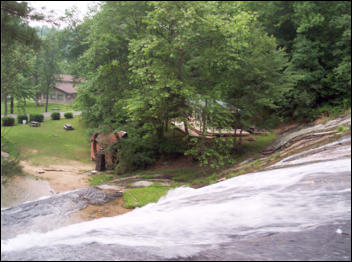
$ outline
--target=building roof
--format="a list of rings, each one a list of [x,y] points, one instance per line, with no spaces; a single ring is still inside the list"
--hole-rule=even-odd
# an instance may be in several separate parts
[[[74,94],[78,92],[75,89],[76,85],[75,87],[73,83],[67,83],[57,82],[55,87],[60,90],[64,92],[70,94]]]
[[[75,78],[75,77],[71,75],[62,74],[60,75],[56,75],[57,80],[56,85],[55,87],[60,90],[66,93],[71,94],[75,94],[78,92],[74,89],[77,87],[77,82],[81,81],[85,81],[84,80],[83,78]]]

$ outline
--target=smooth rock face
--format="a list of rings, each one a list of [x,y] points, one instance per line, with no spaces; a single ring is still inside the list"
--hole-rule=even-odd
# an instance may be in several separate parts
[[[46,232],[59,227],[68,215],[76,211],[86,208],[88,204],[95,205],[102,205],[117,197],[121,197],[122,193],[118,192],[111,194],[106,193],[94,187],[89,187],[91,188],[80,189],[55,195],[50,197],[46,197],[38,200],[26,202],[17,206],[1,210],[1,239],[7,239],[19,234],[26,233],[33,231],[40,232]]]
[[[183,260],[278,260],[310,260],[351,261],[351,158],[344,158],[339,160],[325,161],[258,172],[236,177],[205,187],[197,189],[183,187],[172,190],[157,203],[151,204],[119,216],[99,219],[60,228],[44,233],[30,233],[2,241],[1,260]],[[71,192],[69,204],[78,205],[93,198],[94,203],[101,198],[100,193],[92,191]],[[46,208],[38,203],[38,207],[24,205],[21,212],[14,212],[16,221],[26,221],[29,209],[35,209],[39,217],[46,216]],[[8,220],[11,215],[10,210],[5,210]],[[25,227],[29,227],[33,224],[21,224]],[[57,203],[60,208],[65,203]],[[10,225],[5,223],[1,229]]]
[[[305,138],[313,135],[320,136],[329,135],[329,131],[336,131],[339,126],[344,126],[346,127],[351,126],[351,115],[347,115],[347,116],[331,120],[323,124],[316,125],[309,127],[303,128],[299,130],[290,132],[282,137],[278,138],[274,143],[267,148],[267,150],[274,151],[278,150],[291,144],[298,140],[301,140]]]

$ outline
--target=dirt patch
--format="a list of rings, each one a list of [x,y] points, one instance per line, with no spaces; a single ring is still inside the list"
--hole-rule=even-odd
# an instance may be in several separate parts
[[[77,161],[69,160],[59,160],[62,164],[48,165],[34,165],[29,162],[25,161],[21,161],[20,164],[23,168],[24,172],[32,176],[40,178],[48,181],[50,185],[55,191],[57,193],[82,188],[89,187],[89,178],[85,172],[89,170],[93,170],[95,167],[94,163],[88,164],[84,164]]]
[[[123,207],[123,197],[119,197],[103,205],[98,206],[96,205],[89,205],[88,207],[73,214],[71,214],[69,219],[71,224],[80,222],[85,221],[106,217],[110,217],[120,215],[131,211],[134,209],[128,209]]]

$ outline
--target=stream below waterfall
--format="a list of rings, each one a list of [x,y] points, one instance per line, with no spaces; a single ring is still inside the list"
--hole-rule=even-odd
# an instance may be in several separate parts
[[[301,153],[282,160],[271,169],[235,177],[212,185],[197,189],[182,187],[171,190],[159,201],[119,216],[102,218],[86,222],[63,226],[57,220],[63,215],[77,209],[85,201],[91,201],[88,196],[100,193],[93,191],[72,191],[35,201],[31,201],[15,207],[2,209],[1,214],[2,229],[1,252],[2,260],[145,260],[312,260],[351,261],[351,172],[350,137],[344,137],[339,141],[331,143],[308,155]],[[312,157],[316,153],[322,156]]]

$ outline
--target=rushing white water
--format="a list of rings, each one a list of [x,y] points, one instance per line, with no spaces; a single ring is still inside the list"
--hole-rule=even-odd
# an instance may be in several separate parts
[[[27,249],[43,249],[62,246],[72,247],[96,243],[100,245],[119,245],[133,247],[146,247],[157,255],[166,258],[188,257],[200,253],[210,247],[215,248],[236,239],[253,239],[273,233],[296,232],[302,232],[326,225],[336,225],[335,231],[339,228],[337,221],[351,221],[351,158],[345,158],[340,160],[328,161],[254,173],[229,179],[222,182],[198,189],[194,189],[183,187],[172,190],[157,203],[151,204],[120,216],[99,219],[87,222],[72,225],[45,233],[33,232],[16,236],[15,238],[1,241],[1,252],[4,257],[12,252],[20,252]]]

